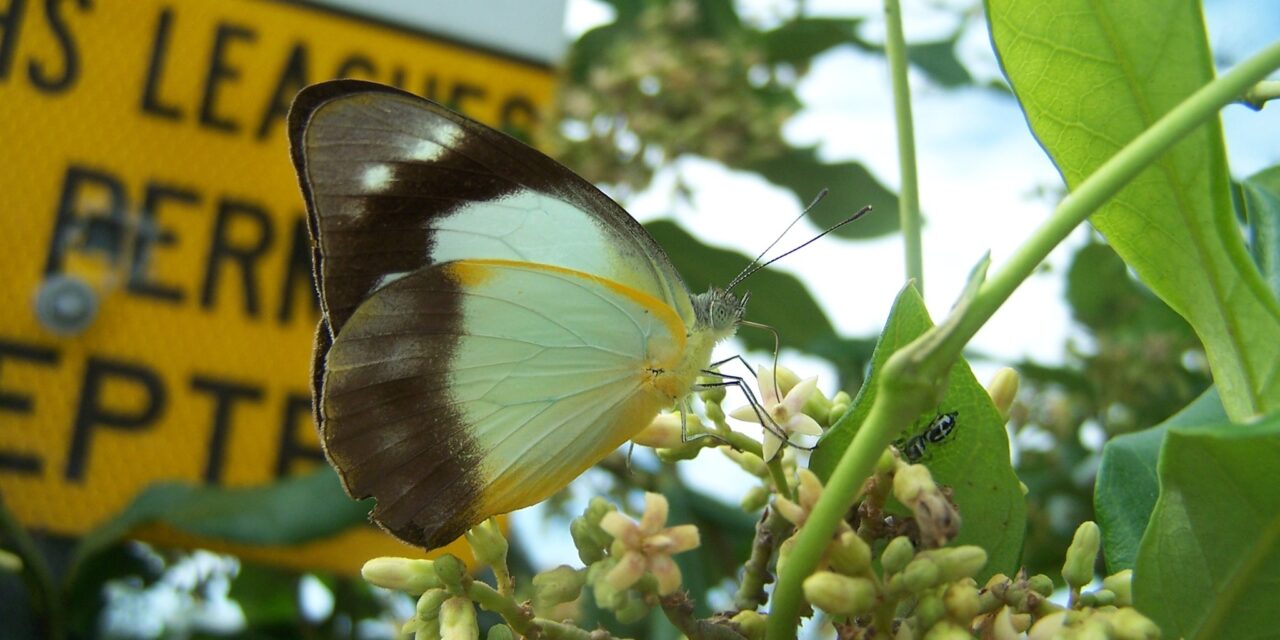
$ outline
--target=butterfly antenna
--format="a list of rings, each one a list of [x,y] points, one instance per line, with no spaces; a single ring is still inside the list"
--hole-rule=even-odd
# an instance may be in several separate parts
[[[790,255],[842,227],[861,218],[872,210],[872,206],[868,205],[862,208],[851,216],[825,230],[801,244],[761,264],[756,264],[759,259],[755,261],[746,269],[731,281],[725,290],[730,290],[744,280],[760,270]]]
[[[829,189],[823,188],[803,211],[754,259],[734,278],[726,288],[726,290],[730,290],[744,278],[746,273],[752,269],[769,251],[773,249],[790,230],[825,198],[829,194]]]

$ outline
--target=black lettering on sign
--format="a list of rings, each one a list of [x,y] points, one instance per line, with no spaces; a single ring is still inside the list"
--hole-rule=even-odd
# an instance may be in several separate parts
[[[280,324],[287,324],[292,318],[295,305],[294,295],[300,288],[306,291],[310,309],[318,312],[319,308],[318,296],[313,277],[312,254],[311,240],[307,229],[305,217],[299,216],[295,220],[290,251],[282,287],[277,317]]]
[[[523,141],[528,142],[532,139],[532,135],[537,123],[537,111],[535,106],[527,97],[516,95],[505,100],[500,110],[499,123],[499,129]]]
[[[295,44],[279,76],[275,88],[263,110],[257,133],[258,140],[266,138],[276,123],[284,120],[294,96],[309,83],[308,51],[303,44]]]
[[[203,477],[205,482],[211,484],[220,483],[225,460],[225,451],[232,421],[231,416],[234,404],[241,401],[260,402],[265,392],[260,388],[196,375],[191,378],[190,385],[193,390],[210,394],[214,401],[212,428],[208,446],[208,453]]]
[[[210,128],[228,133],[237,133],[241,127],[240,123],[226,116],[218,114],[218,96],[225,83],[241,78],[241,68],[231,65],[228,59],[230,55],[228,51],[234,41],[253,42],[256,38],[256,32],[244,26],[220,23],[216,29],[201,101],[199,119],[201,124]]]
[[[121,430],[136,431],[148,428],[159,419],[165,408],[167,399],[166,389],[156,371],[142,365],[92,356],[87,361],[76,412],[71,443],[64,474],[68,481],[82,482],[86,474],[87,463],[91,453],[92,439],[95,429],[103,427]],[[130,384],[144,391],[146,400],[140,408],[129,412],[108,406],[105,392],[109,380]]]
[[[173,17],[173,10],[167,6],[159,14],[153,40],[151,53],[148,64],[141,103],[142,112],[170,120],[180,120],[182,116],[181,108],[173,103],[164,104],[158,94],[166,63]]]
[[[5,359],[19,360],[43,366],[53,366],[58,363],[59,353],[54,349],[8,341],[0,338],[0,382],[4,381],[2,377]],[[0,472],[12,472],[29,475],[40,475],[44,462],[37,456],[27,453],[0,450]],[[20,391],[6,389],[0,384],[0,410],[23,415],[31,415],[35,409],[34,399],[29,395]]]
[[[348,56],[338,64],[332,77],[336,79],[349,78],[361,78],[371,80],[377,79],[377,68],[372,60],[362,54],[355,53]]]
[[[294,472],[293,463],[297,460],[325,463],[325,455],[321,449],[303,444],[299,431],[300,423],[310,429],[315,429],[312,417],[312,401],[310,395],[291,393],[286,395],[282,419],[281,439],[275,472],[277,478],[283,478]]]
[[[64,178],[45,264],[45,274],[53,274],[61,271],[68,246],[74,242],[82,248],[105,252],[115,264],[122,258],[119,254],[123,239],[127,202],[124,186],[116,177],[108,173],[72,164],[68,168]],[[106,194],[106,207],[92,210],[81,203],[101,199],[84,196],[95,191]]]
[[[259,206],[241,201],[224,199],[219,202],[201,297],[201,305],[207,309],[212,307],[223,263],[229,261],[239,266],[242,282],[246,313],[251,317],[257,317],[259,312],[257,279],[255,275],[256,264],[268,250],[273,238],[273,230],[267,213]],[[231,239],[233,225],[243,227],[247,225],[254,228],[254,240],[237,245]]]
[[[462,82],[458,82],[453,87],[449,97],[445,104],[452,109],[466,114],[470,109],[463,103],[472,99],[483,99],[487,92],[483,87]],[[431,86],[432,92],[434,93],[435,86]],[[432,84],[434,84],[434,78],[432,78]]]
[[[154,280],[153,255],[156,247],[176,245],[176,237],[170,229],[161,227],[157,221],[158,210],[163,203],[168,202],[190,206],[199,204],[200,198],[196,192],[178,187],[150,182],[146,185],[139,223],[139,231],[134,242],[132,261],[127,288],[131,292],[175,303],[181,302],[184,298],[184,293],[178,286]]]
[[[80,61],[79,52],[71,35],[62,12],[63,0],[45,0],[45,12],[47,21],[60,50],[62,60],[55,65],[49,65],[58,69],[58,73],[51,73],[43,60],[31,60],[28,64],[28,73],[33,86],[49,93],[65,92],[79,77]],[[89,10],[90,0],[74,0],[81,10]]]
[[[23,24],[22,20],[26,5],[26,0],[11,0],[5,11],[0,14],[0,29],[3,29],[3,35],[0,35],[0,80],[6,80],[13,66],[14,53],[19,35],[19,29]]]

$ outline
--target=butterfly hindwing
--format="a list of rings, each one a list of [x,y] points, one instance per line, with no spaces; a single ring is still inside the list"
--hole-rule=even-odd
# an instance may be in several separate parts
[[[651,384],[652,371],[676,369],[684,353],[684,324],[671,308],[648,294],[590,274],[539,264],[483,260],[453,262],[421,268],[382,287],[354,312],[326,355],[321,412],[323,444],[352,496],[378,498],[373,517],[396,536],[428,548],[446,544],[481,519],[541,501],[633,435],[673,398]]]

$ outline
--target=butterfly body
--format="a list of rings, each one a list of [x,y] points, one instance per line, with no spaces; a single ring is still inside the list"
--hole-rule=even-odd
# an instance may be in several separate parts
[[[318,330],[313,382],[316,416],[326,454],[352,496],[378,499],[371,518],[399,538],[427,549],[444,545],[481,520],[543,500],[648,425],[660,409],[681,402],[708,363],[715,343],[734,333],[744,302],[719,289],[693,297],[654,240],[623,210],[580,177],[523,144],[418,97],[370,82],[338,81],[304,89],[290,113],[291,144],[308,210],[323,317]]]

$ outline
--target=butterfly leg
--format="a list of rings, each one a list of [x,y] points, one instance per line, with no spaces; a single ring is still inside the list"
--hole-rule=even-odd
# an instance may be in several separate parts
[[[754,394],[744,378],[716,371],[702,370],[702,374],[721,378],[720,382],[700,383],[694,385],[694,390],[700,390],[727,387],[735,387],[741,391],[748,401],[764,429],[768,430],[788,445],[801,450],[811,451],[817,448],[802,445],[790,441],[785,431],[774,421]],[[735,359],[730,357],[727,361]]]

